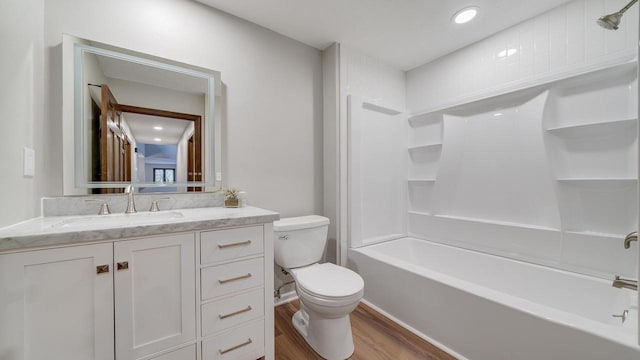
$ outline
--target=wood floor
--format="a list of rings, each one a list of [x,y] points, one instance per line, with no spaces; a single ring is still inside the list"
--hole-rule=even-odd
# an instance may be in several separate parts
[[[403,328],[369,307],[361,303],[351,315],[351,321],[355,347],[355,351],[350,359],[357,360],[448,360],[455,358]],[[322,358],[315,353],[293,327],[291,320],[292,316],[299,308],[298,301],[275,307],[275,359],[280,360],[313,360]]]

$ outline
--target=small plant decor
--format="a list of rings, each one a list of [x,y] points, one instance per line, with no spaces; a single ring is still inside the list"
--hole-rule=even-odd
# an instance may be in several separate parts
[[[239,189],[231,187],[224,189],[225,200],[224,205],[228,208],[235,208],[239,207]]]

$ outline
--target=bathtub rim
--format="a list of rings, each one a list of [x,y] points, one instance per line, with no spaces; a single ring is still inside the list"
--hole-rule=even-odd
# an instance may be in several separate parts
[[[458,251],[469,252],[475,255],[494,257],[504,261],[514,262],[522,266],[531,266],[541,268],[547,271],[559,272],[566,275],[580,277],[599,282],[607,282],[600,278],[572,272],[528,262],[463,248],[428,240],[408,236],[401,238],[357,248],[350,248],[349,251],[355,251],[368,258],[384,262],[393,267],[427,278],[443,285],[452,287],[458,290],[487,300],[500,305],[505,306],[520,312],[552,323],[581,331],[632,349],[640,352],[637,335],[633,330],[637,328],[637,324],[629,326],[630,332],[626,327],[610,325],[528,300],[483,286],[399,259],[371,249],[373,248],[406,240],[425,242],[432,246],[449,248]],[[366,298],[366,281],[365,284],[365,299],[368,303],[373,303]],[[631,291],[622,288],[621,291]],[[394,316],[385,311],[386,314]]]

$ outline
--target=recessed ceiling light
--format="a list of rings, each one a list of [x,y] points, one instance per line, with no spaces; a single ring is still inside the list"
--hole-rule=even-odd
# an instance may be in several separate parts
[[[163,130],[163,127],[159,126],[154,126],[153,129],[158,130]]]
[[[463,24],[468,22],[475,18],[478,12],[479,8],[474,6],[470,7],[468,7],[463,9],[459,11],[453,16],[452,21],[457,24]]]
[[[160,138],[154,138],[153,140],[157,142],[159,142],[163,140]]]

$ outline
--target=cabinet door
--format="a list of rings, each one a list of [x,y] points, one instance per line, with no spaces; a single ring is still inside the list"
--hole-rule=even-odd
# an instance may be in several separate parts
[[[116,338],[116,355],[118,360],[132,360],[173,347],[194,339],[196,334],[195,293],[195,234],[182,234],[119,242],[114,244],[115,314]]]
[[[113,279],[112,275],[113,245],[110,243],[0,255],[0,359],[23,360],[39,360],[43,359],[58,360],[114,360],[113,326]],[[99,274],[96,267],[108,265]]]

